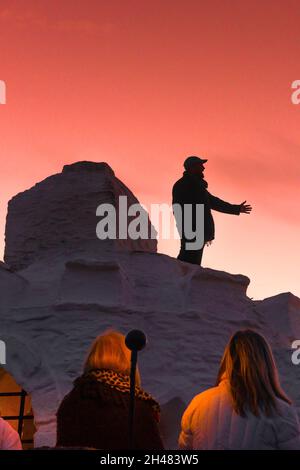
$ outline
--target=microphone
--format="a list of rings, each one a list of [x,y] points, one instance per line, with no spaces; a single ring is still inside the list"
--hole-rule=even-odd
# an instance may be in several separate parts
[[[130,380],[130,392],[129,415],[129,448],[133,450],[135,446],[134,445],[134,419],[135,397],[135,385],[136,373],[137,357],[138,351],[142,350],[146,346],[147,340],[145,334],[141,331],[136,329],[131,331],[126,335],[125,342],[126,346],[131,352],[131,357]]]
[[[140,330],[135,329],[130,331],[127,335],[125,339],[125,343],[128,349],[132,351],[139,351],[143,349],[146,345],[147,341],[147,339],[144,333]]]

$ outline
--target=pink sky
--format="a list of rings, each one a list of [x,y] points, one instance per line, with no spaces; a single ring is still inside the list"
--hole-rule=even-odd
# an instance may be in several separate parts
[[[240,203],[246,199],[253,207],[251,215],[232,216],[215,213],[216,238],[212,246],[204,249],[203,266],[249,276],[251,280],[248,296],[262,298],[289,290],[300,297],[299,213],[300,179],[300,105],[291,104],[291,83],[300,77],[300,6],[297,0],[206,1],[194,0],[108,0],[51,0],[0,0],[0,78],[7,84],[7,104],[0,107],[1,175],[2,198],[0,208],[0,252],[2,257],[4,246],[4,232],[7,203],[12,196],[50,175],[61,171],[63,165],[80,160],[106,161],[143,203],[171,202],[171,186],[182,175],[182,162],[187,155],[198,154],[208,158],[205,175],[212,193],[233,203]],[[159,251],[177,257],[179,242],[159,242]]]

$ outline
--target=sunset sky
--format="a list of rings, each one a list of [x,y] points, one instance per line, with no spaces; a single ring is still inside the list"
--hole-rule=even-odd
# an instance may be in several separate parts
[[[291,83],[300,77],[300,3],[296,0],[217,0],[0,0],[0,77],[7,85],[7,104],[0,106],[1,177],[0,229],[0,257],[3,258],[5,221],[8,199],[52,174],[60,172],[63,165],[80,160],[106,161],[143,204],[170,202],[172,185],[182,175],[184,158],[193,154],[208,158],[205,174],[210,193],[236,204],[246,200],[254,207],[250,215],[231,216],[214,212],[217,239],[204,251],[203,266],[248,276],[251,280],[247,295],[259,299],[289,291],[300,297],[300,224],[299,211],[300,189],[300,106],[291,103]],[[179,241],[160,241],[159,251],[175,257],[178,253]]]

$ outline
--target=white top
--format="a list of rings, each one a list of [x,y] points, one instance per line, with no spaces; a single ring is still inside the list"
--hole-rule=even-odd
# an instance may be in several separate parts
[[[259,418],[249,412],[246,418],[241,416],[234,411],[231,400],[228,381],[224,378],[217,387],[213,387],[195,396],[183,414],[179,439],[179,448],[196,450],[255,449],[300,449],[300,427],[297,413],[294,407],[280,399],[276,399],[281,415],[277,414],[271,417],[267,417],[262,414]]]
[[[22,450],[22,447],[19,435],[12,427],[9,423],[2,418],[0,416],[0,450]]]

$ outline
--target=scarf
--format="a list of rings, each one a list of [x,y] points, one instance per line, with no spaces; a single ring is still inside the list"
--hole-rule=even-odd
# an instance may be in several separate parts
[[[130,393],[130,379],[129,375],[114,371],[110,369],[93,369],[87,373],[87,375],[94,378],[98,381],[107,385],[110,387],[123,393]],[[139,398],[148,402],[152,407],[155,416],[158,422],[159,421],[160,413],[160,406],[156,400],[148,393],[141,388],[136,385],[135,388],[135,397]]]
[[[208,188],[208,184],[206,180],[201,176],[197,174],[192,174],[187,171],[184,171],[183,174],[184,177],[188,177],[192,179],[194,181],[201,186],[202,186],[203,189],[207,189]]]

